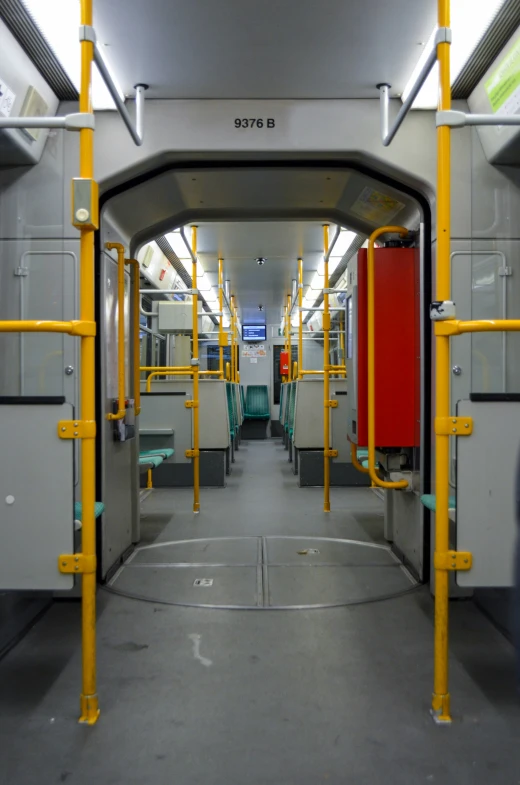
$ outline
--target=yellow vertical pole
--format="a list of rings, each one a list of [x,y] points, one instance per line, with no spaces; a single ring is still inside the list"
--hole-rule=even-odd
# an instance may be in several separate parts
[[[298,347],[298,373],[299,379],[303,378],[302,369],[303,371],[303,314],[301,309],[303,305],[303,261],[300,257],[298,260],[298,293],[299,315]]]
[[[325,292],[323,298],[324,307],[323,318],[324,352],[324,512],[330,512],[330,459],[329,455],[330,447],[329,443],[330,423],[330,376],[329,372],[330,360],[329,342],[330,338],[330,326],[329,295]],[[323,229],[324,265],[324,287],[326,290],[329,286],[328,260],[329,240],[329,226],[324,224]]]
[[[219,378],[224,380],[224,341],[223,318],[223,309],[224,305],[223,298],[223,260],[219,257],[218,264],[218,275],[219,297],[219,310],[221,314],[219,318]]]
[[[450,126],[440,126],[437,130],[437,255],[436,300],[450,300],[451,177]],[[449,574],[446,569],[439,569],[436,565],[435,574],[434,666],[434,684],[431,708],[438,722],[450,722],[450,699],[448,683],[448,614]],[[449,549],[449,436],[436,433],[436,480],[435,553],[446,553]],[[450,413],[449,390],[449,336],[436,335],[436,401],[435,418],[448,417]],[[449,110],[451,106],[450,61],[450,46],[446,42],[437,45],[437,54],[439,65],[439,110]],[[450,0],[438,0],[438,23],[440,27],[450,27]]]
[[[116,250],[118,262],[117,275],[117,284],[118,294],[117,298],[118,308],[117,340],[118,354],[118,359],[117,363],[118,369],[118,409],[117,413],[108,413],[105,418],[112,421],[124,418],[126,413],[125,398],[125,317],[124,313],[125,291],[125,269],[124,246],[120,243],[107,242],[105,247],[109,250]]]
[[[132,265],[133,305],[133,353],[134,391],[134,406],[135,416],[139,415],[141,410],[140,399],[140,304],[139,283],[140,269],[138,261],[134,259],[128,259],[125,263]]]
[[[80,699],[80,722],[95,724],[99,716],[99,708],[96,683],[96,570],[82,573],[82,691]],[[96,559],[95,498],[96,469],[95,464],[95,435],[82,437],[81,443],[82,550],[83,556],[92,561]],[[94,260],[94,229],[80,228],[80,320],[95,321]],[[81,390],[80,414],[82,422],[95,422],[95,336],[85,336],[81,338],[80,360]],[[83,39],[81,43],[81,68],[79,106],[79,112],[92,112],[91,93],[91,75],[93,56],[93,43]],[[94,175],[94,149],[93,130],[81,129],[79,142],[80,154],[80,177],[93,180]],[[92,0],[80,0],[80,24],[89,26],[93,24]]]
[[[339,345],[340,343],[339,364],[342,365],[346,365],[345,348],[345,316],[343,312],[340,312],[339,328],[340,330],[340,338]]]
[[[193,380],[193,470],[194,495],[193,508],[194,513],[200,512],[200,471],[199,448],[199,365],[198,342],[198,293],[194,292],[192,296],[192,327],[193,331],[192,354]],[[194,258],[192,264],[192,289],[196,291],[197,285],[197,226],[192,226],[192,252]]]
[[[239,341],[240,337],[239,333],[238,324],[237,311],[235,306],[235,364],[234,362],[235,370],[235,378],[233,382],[238,383],[239,379],[239,373],[238,369],[239,361]]]
[[[288,350],[288,333],[287,322],[288,318],[287,309],[287,305],[285,305],[284,310],[284,351],[287,352]],[[283,374],[282,378],[282,382],[288,382],[288,375]]]
[[[236,335],[235,322],[235,317],[234,300],[233,296],[230,297],[231,319],[231,381],[234,382],[235,378],[235,339]]]
[[[291,307],[291,297],[289,293],[287,296],[287,320],[288,340],[287,344],[288,358],[288,382],[292,381],[292,354],[291,331],[291,317],[290,313]]]

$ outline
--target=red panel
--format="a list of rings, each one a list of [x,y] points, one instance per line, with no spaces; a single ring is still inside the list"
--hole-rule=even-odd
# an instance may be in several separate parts
[[[415,249],[391,248],[375,249],[375,368],[376,447],[410,447],[419,445],[417,422],[419,415],[417,409],[419,377],[417,355],[419,321],[417,317],[418,301],[415,283]],[[361,249],[358,254],[358,403],[357,442],[359,446],[367,446],[368,438],[367,405],[368,389],[367,366],[367,249]]]
[[[283,376],[288,375],[289,369],[289,355],[288,351],[280,351],[280,374]]]

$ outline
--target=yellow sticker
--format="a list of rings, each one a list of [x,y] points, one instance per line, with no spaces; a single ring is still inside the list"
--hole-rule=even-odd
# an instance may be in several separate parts
[[[389,222],[403,209],[405,205],[394,198],[369,187],[365,187],[351,207],[352,212],[362,218],[374,224],[383,225]]]

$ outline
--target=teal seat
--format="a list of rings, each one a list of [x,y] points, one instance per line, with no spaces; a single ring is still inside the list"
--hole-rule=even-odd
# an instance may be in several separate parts
[[[360,461],[368,458],[368,449],[364,448],[358,448],[357,451],[357,456]]]
[[[286,384],[281,384],[280,394],[279,409],[279,420],[282,424],[282,419],[283,407],[285,388],[286,388]]]
[[[289,438],[292,439],[294,431],[295,410],[296,390],[296,382],[291,382],[290,387],[291,387],[290,396],[288,400],[288,430]]]
[[[163,457],[160,455],[150,455],[146,456],[139,456],[139,465],[142,466],[150,465],[154,468],[156,468],[163,463]]]
[[[289,424],[291,407],[291,403],[294,397],[295,393],[295,383],[291,382],[286,384],[287,390],[286,392],[287,396],[287,402],[285,407],[284,426],[284,431],[289,434]]]
[[[268,388],[267,385],[248,385],[246,395],[245,419],[250,419],[266,420],[270,419],[270,412]]]
[[[425,507],[432,511],[436,512],[436,496],[433,494],[425,494],[421,496],[421,501]],[[456,508],[456,496],[449,496],[449,508]]]
[[[241,402],[242,414],[246,413],[245,412],[245,399],[244,390],[242,385],[240,385],[240,394]]]
[[[226,382],[226,392],[228,408],[229,423],[230,429],[230,436],[233,440],[236,432],[235,413],[235,408],[233,402],[233,397],[232,382]]]
[[[82,521],[82,502],[75,502],[74,507],[74,520]],[[102,502],[95,502],[94,513],[96,519],[104,512],[105,506]]]
[[[171,448],[164,448],[166,449],[145,450],[140,452],[140,457],[157,456],[161,457],[165,460],[173,456],[175,451]]]

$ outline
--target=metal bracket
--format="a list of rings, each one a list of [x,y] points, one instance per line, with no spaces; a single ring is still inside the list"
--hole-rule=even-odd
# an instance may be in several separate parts
[[[435,433],[438,435],[445,435],[468,436],[472,434],[473,428],[473,419],[470,417],[435,417]]]
[[[459,325],[458,320],[450,320],[444,321],[435,322],[434,327],[434,332],[435,336],[451,336],[460,334]]]
[[[190,365],[193,367],[197,367],[200,365],[200,361],[199,358],[192,358],[190,362]]]
[[[434,567],[439,570],[454,571],[469,571],[472,567],[472,554],[469,552],[448,551],[444,552],[435,552],[434,557]]]
[[[197,401],[192,400],[189,400],[185,401],[185,408],[198,408],[199,406],[199,402]]]
[[[94,44],[96,43],[96,35],[95,31],[93,27],[89,25],[82,25],[79,29],[79,41],[86,41],[90,42]]]
[[[323,314],[322,325],[322,329],[325,331],[330,331],[331,323],[331,317],[330,313],[325,313]]]
[[[14,269],[14,276],[17,277],[27,277],[29,273],[29,271],[27,267],[20,266]]]
[[[77,439],[90,438],[92,439],[96,437],[96,421],[84,421],[77,419],[79,420],[65,420],[59,421],[57,426],[58,432],[58,437],[62,439]]]
[[[338,456],[338,450],[334,449],[330,449],[328,450],[324,450],[324,456],[326,457],[333,458],[337,458]]]
[[[92,321],[80,320],[72,320],[71,323],[71,329],[69,333],[70,335],[84,337],[96,337],[96,322]]]
[[[504,277],[508,277],[513,275],[513,271],[512,267],[509,266],[506,266],[499,268],[498,271],[499,276]]]
[[[58,568],[61,573],[70,574],[91,574],[96,572],[96,558],[95,554],[87,555],[80,553],[74,554],[64,554],[59,556],[58,561]]]
[[[324,406],[330,408],[337,408],[338,406],[338,402],[339,401],[335,400],[324,401]]]
[[[185,457],[190,458],[194,458],[199,456],[200,454],[200,450],[190,449],[189,449],[185,451]]]
[[[85,112],[73,113],[65,116],[64,119],[65,123],[64,125],[65,129],[70,131],[95,130],[95,118],[93,113]]]

